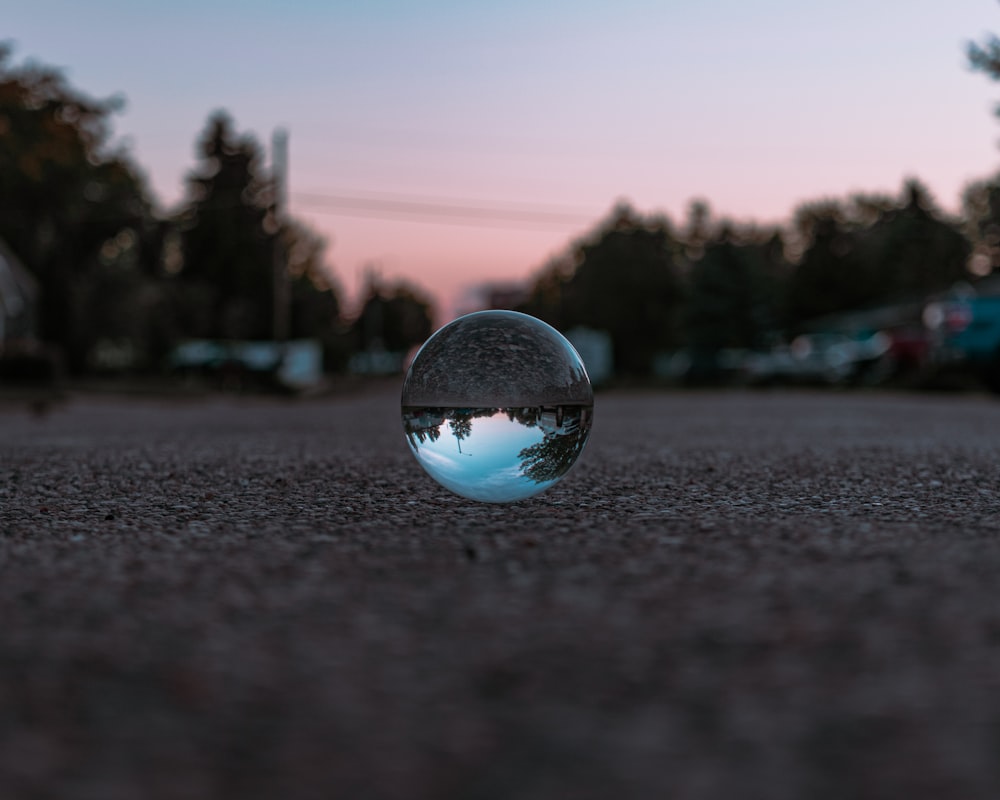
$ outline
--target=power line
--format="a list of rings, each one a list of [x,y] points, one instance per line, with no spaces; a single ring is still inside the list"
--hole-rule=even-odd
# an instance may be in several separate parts
[[[441,224],[514,227],[562,227],[592,223],[596,216],[583,211],[522,204],[486,204],[473,200],[423,198],[411,196],[368,193],[338,194],[293,192],[291,196],[299,210],[361,217],[401,219]]]

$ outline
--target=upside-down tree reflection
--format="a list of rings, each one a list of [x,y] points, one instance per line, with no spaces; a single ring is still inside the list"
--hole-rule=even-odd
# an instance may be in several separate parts
[[[518,456],[521,460],[520,469],[523,475],[538,483],[556,480],[565,474],[575,462],[585,444],[590,425],[590,409],[569,410],[560,408],[558,414],[559,426],[545,431],[542,441],[520,450]]]

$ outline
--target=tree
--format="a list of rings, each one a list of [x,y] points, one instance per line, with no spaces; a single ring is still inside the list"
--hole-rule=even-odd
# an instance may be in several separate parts
[[[803,242],[804,252],[792,272],[787,292],[787,321],[793,325],[823,315],[860,307],[866,299],[861,263],[857,251],[857,237],[845,218],[844,210],[839,203],[828,201],[801,206],[796,212],[794,224],[799,241]]]
[[[185,302],[202,304],[200,312],[187,317],[185,335],[211,338],[264,339],[272,336],[274,300],[274,249],[277,245],[277,227],[270,214],[273,198],[272,184],[262,169],[260,148],[251,136],[238,136],[226,112],[218,111],[211,115],[198,143],[200,163],[189,177],[189,201],[177,220],[181,241],[182,264],[178,277],[190,289]]]
[[[433,314],[431,301],[417,289],[401,281],[386,288],[372,272],[368,279],[367,295],[361,311],[351,328],[352,338],[357,349],[384,349],[391,352],[404,353],[413,347],[421,344],[431,335]]]
[[[109,117],[123,105],[119,99],[94,100],[71,87],[59,71],[31,63],[16,68],[10,62],[11,48],[0,44],[0,235],[41,283],[40,318],[40,337],[62,348],[72,371],[82,371],[107,313],[96,314],[91,301],[108,279],[107,269],[115,269],[115,278],[133,285],[152,272],[159,258],[158,228],[143,180],[126,151],[112,147]]]
[[[341,324],[341,312],[339,296],[330,272],[324,263],[325,241],[301,222],[294,220],[286,220],[279,234],[279,246],[283,248],[290,287],[290,337],[295,338],[315,338],[326,340]]]
[[[563,433],[545,432],[542,440],[521,450],[518,455],[521,473],[538,484],[558,479],[572,467],[586,442],[587,431],[577,428],[569,432]]]
[[[1000,175],[989,180],[977,182],[969,186],[963,196],[963,206],[967,227],[966,232],[974,246],[974,255],[970,264],[973,274],[984,276],[1000,268]],[[981,43],[967,42],[967,56],[969,64],[974,70],[985,73],[992,80],[1000,80],[1000,38],[991,34]],[[1000,103],[995,107],[995,113],[1000,117]]]
[[[862,255],[866,270],[872,277],[869,283],[872,303],[889,302],[895,299],[916,298],[947,288],[956,282],[968,278],[970,244],[957,225],[943,218],[926,188],[918,180],[912,179],[905,183],[897,206],[883,213],[863,234]]]
[[[469,437],[472,432],[472,421],[476,412],[457,410],[452,413],[448,423],[453,436],[458,441],[460,449],[461,442]]]
[[[791,326],[825,315],[919,299],[931,292],[941,290],[966,277],[970,246],[958,227],[941,216],[925,188],[916,180],[905,182],[900,198],[896,200],[858,195],[845,204],[831,201],[799,207],[796,215],[797,236],[805,249],[793,271],[789,284],[787,314]]]
[[[969,270],[974,276],[983,277],[1000,269],[1000,174],[989,179],[977,181],[967,186],[964,192],[962,205],[965,234],[973,249],[973,254],[970,259]]]
[[[228,114],[219,110],[211,115],[199,140],[200,162],[189,177],[189,201],[174,220],[174,229],[165,249],[175,262],[168,265],[171,301],[168,315],[172,340],[184,337],[224,339],[271,339],[275,334],[275,271],[279,256],[284,266],[288,283],[289,337],[318,339],[324,346],[326,367],[336,367],[342,359],[341,307],[332,274],[324,262],[326,242],[305,224],[287,216],[279,220],[274,209],[275,188],[272,176],[263,168],[261,148],[250,135],[238,135]]]
[[[564,330],[579,325],[607,331],[612,336],[615,366],[625,374],[644,375],[649,373],[654,355],[677,344],[681,334],[680,314],[682,288],[677,268],[680,246],[664,220],[644,220],[629,205],[622,204],[589,236],[571,247],[570,254],[550,262],[535,282],[529,300],[520,308]]]
[[[971,42],[967,43],[967,55],[969,64],[974,70],[986,73],[991,78],[995,80],[1000,79],[1000,38],[994,35],[990,35],[981,43]],[[1000,107],[996,111],[1000,115]]]
[[[778,327],[782,284],[785,269],[782,238],[776,231],[741,230],[725,223],[717,233],[703,235],[688,249],[701,254],[690,269],[686,311],[688,341],[694,350],[708,358],[722,348],[753,348],[763,345],[767,334]]]

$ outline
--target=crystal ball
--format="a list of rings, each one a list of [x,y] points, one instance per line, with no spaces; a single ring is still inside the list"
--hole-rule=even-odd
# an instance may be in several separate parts
[[[442,486],[463,497],[478,501],[502,503],[525,499],[548,489],[564,477],[580,456],[590,433],[593,416],[593,390],[581,358],[568,340],[548,324],[528,315],[511,311],[481,311],[460,317],[438,330],[420,348],[406,373],[402,391],[402,422],[408,446],[424,470]]]

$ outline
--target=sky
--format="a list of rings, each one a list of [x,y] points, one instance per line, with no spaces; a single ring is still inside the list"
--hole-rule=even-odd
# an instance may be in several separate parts
[[[282,3],[257,0],[90,0],[86,4],[64,0],[0,1],[0,39],[14,44],[14,63],[30,60],[61,68],[72,86],[94,97],[123,96],[125,109],[114,117],[114,132],[143,170],[163,211],[183,201],[186,175],[196,166],[195,143],[213,110],[226,109],[240,132],[251,134],[268,150],[275,129],[287,130],[289,141],[289,211],[327,239],[327,262],[348,303],[356,299],[368,269],[388,282],[403,278],[435,297],[439,324],[474,305],[471,289],[485,283],[526,280],[624,200],[643,213],[663,213],[680,225],[692,199],[706,199],[716,216],[763,224],[785,222],[799,203],[862,191],[897,194],[908,176],[922,179],[944,212],[958,213],[963,186],[998,171],[1000,120],[993,116],[1000,86],[967,69],[964,44],[1000,30],[1000,5],[994,0],[854,0],[817,4],[793,0],[658,0],[508,0],[492,3],[451,0],[288,0]]]

